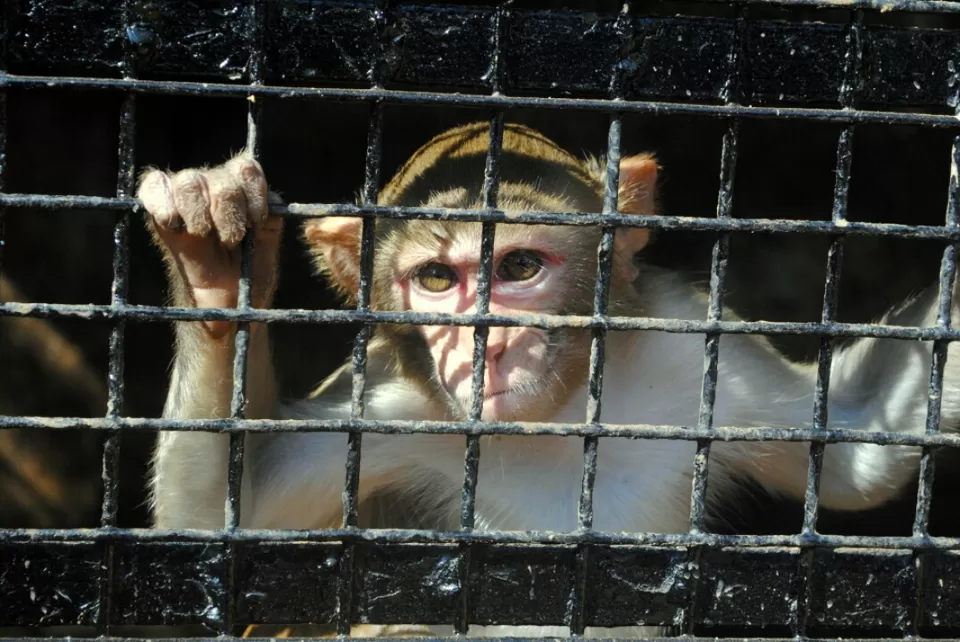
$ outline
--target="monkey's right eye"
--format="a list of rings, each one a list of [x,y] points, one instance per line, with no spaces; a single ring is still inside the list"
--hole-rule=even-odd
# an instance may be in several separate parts
[[[420,286],[431,292],[439,293],[448,290],[456,284],[457,280],[456,274],[450,266],[439,263],[430,263],[421,267],[417,272],[415,277]]]

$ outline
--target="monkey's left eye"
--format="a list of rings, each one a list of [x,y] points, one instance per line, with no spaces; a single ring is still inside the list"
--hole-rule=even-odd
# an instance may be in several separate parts
[[[525,250],[518,250],[507,254],[500,262],[496,274],[497,278],[503,281],[525,281],[531,279],[539,273],[543,266],[543,257],[536,252]]]
[[[451,267],[440,263],[428,263],[420,268],[417,272],[415,276],[416,281],[425,289],[431,292],[437,293],[446,291],[453,287],[457,280],[456,274]]]

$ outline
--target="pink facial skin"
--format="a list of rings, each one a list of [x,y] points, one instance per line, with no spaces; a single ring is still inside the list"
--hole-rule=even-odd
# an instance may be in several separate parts
[[[515,421],[524,419],[521,413],[535,399],[541,400],[560,381],[556,373],[551,371],[552,354],[547,334],[541,329],[520,327],[513,328],[489,327],[484,376],[483,420]],[[545,244],[527,241],[521,245],[504,244],[495,249],[489,311],[494,314],[550,313],[558,308],[563,292],[564,259]],[[450,246],[439,251],[418,253],[413,264],[405,269],[396,284],[400,289],[409,310],[438,313],[475,313],[479,265],[479,247],[472,241],[454,239]],[[421,326],[421,330],[429,346],[439,381],[465,414],[472,401],[472,358],[474,346],[474,331],[473,327]],[[541,268],[533,277],[523,280],[499,279],[498,270],[505,256],[517,251],[533,252],[541,259]],[[437,293],[423,286],[418,277],[418,269],[434,262],[451,269],[452,286]]]

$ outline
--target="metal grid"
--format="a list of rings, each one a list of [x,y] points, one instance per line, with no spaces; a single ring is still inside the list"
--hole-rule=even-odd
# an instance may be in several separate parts
[[[720,100],[707,104],[638,97],[624,61],[641,38],[644,24],[628,1],[607,23],[615,44],[606,84],[590,88],[606,97],[545,98],[508,95],[506,25],[520,15],[535,23],[564,18],[560,13],[515,11],[508,3],[481,13],[489,19],[487,94],[427,92],[389,87],[390,27],[405,5],[328,3],[366,14],[376,35],[366,88],[334,88],[268,84],[264,57],[272,7],[264,0],[242,4],[240,38],[249,54],[244,84],[137,79],[136,51],[129,40],[121,57],[122,79],[0,73],[0,89],[62,87],[126,92],[122,105],[117,198],[0,193],[0,218],[5,208],[104,209],[117,212],[111,305],[0,304],[0,315],[111,320],[108,410],[103,419],[0,417],[0,428],[85,428],[108,432],[103,457],[104,497],[100,529],[0,530],[0,552],[8,569],[35,567],[30,573],[0,573],[0,586],[6,595],[28,577],[34,586],[67,582],[97,606],[62,607],[57,619],[13,597],[0,610],[0,624],[82,624],[94,626],[102,639],[120,640],[112,628],[124,624],[177,624],[200,621],[230,636],[239,622],[290,617],[335,623],[338,634],[347,635],[357,616],[449,624],[464,633],[470,624],[496,621],[499,608],[529,623],[566,623],[577,636],[588,626],[627,625],[644,612],[647,625],[672,625],[691,636],[710,623],[751,624],[750,617],[792,639],[815,637],[810,623],[916,636],[946,621],[946,632],[960,627],[960,582],[960,538],[932,537],[927,533],[935,447],[960,445],[960,435],[937,432],[947,344],[960,338],[949,317],[960,230],[957,182],[960,134],[953,145],[948,212],[942,227],[850,222],[846,218],[854,129],[860,122],[958,128],[956,115],[860,109],[858,95],[864,62],[865,10],[960,13],[957,3],[921,0],[844,2],[851,19],[842,27],[843,62],[835,108],[744,105],[747,11],[754,5],[830,6],[819,0],[739,0],[729,24],[729,49]],[[141,93],[248,97],[248,148],[257,151],[260,98],[351,100],[370,104],[364,187],[360,204],[291,204],[271,207],[271,214],[293,218],[336,215],[364,217],[357,310],[257,310],[250,308],[250,242],[244,246],[239,303],[234,310],[178,309],[128,305],[128,226],[139,205],[133,198],[135,106]],[[633,113],[694,114],[726,119],[716,217],[644,216],[643,227],[720,232],[712,254],[708,318],[703,321],[612,317],[607,312],[614,228],[639,225],[637,218],[616,214],[622,116]],[[144,530],[117,528],[117,469],[122,431],[158,429],[216,431],[230,433],[229,508],[223,530],[212,532]],[[505,107],[601,111],[610,115],[603,212],[591,214],[533,212],[507,218],[496,206]],[[492,110],[482,210],[377,207],[384,104],[453,105]],[[123,416],[124,329],[130,321],[227,320],[238,321],[231,418],[203,420],[139,419]],[[363,420],[366,352],[371,323],[453,324],[475,326],[473,401],[466,423]],[[354,342],[351,420],[245,420],[244,395],[250,322],[365,323]],[[374,217],[446,219],[484,223],[477,315],[373,312],[369,309]],[[344,431],[349,433],[341,529],[310,531],[238,530],[244,432]],[[583,327],[592,330],[588,409],[584,424],[480,422],[487,330],[490,326]],[[577,531],[570,533],[480,531],[473,528],[480,436],[533,433],[584,437],[584,456]],[[452,532],[409,530],[367,531],[356,527],[362,432],[464,434],[466,439],[460,529]],[[757,118],[787,118],[840,123],[832,219],[822,222],[731,218],[740,121]],[[488,313],[494,230],[497,222],[602,226],[593,315],[581,317],[504,317]],[[845,432],[825,428],[833,341],[843,336],[933,341],[926,434]],[[704,502],[711,442],[785,440],[812,443],[802,532],[794,536],[720,535],[706,531]],[[811,334],[821,337],[812,429],[718,427],[712,424],[721,334]],[[706,335],[698,426],[603,425],[600,404],[606,331],[643,329]],[[602,437],[696,440],[689,532],[681,534],[603,533],[592,530],[598,440]],[[857,537],[818,534],[816,527],[824,444],[846,441],[924,446],[913,536]],[[730,233],[747,231],[824,234],[831,238],[820,323],[721,322]],[[852,234],[944,240],[937,326],[928,329],[837,322],[835,316],[844,238]],[[414,592],[424,572],[453,557],[454,599],[417,605],[403,598],[375,607],[358,586],[379,569],[409,567],[398,587]],[[523,561],[560,586],[556,594],[504,595],[498,604],[482,604],[472,596],[484,593],[484,570]],[[875,600],[895,618],[831,615],[823,597],[824,586],[851,588],[865,572],[879,574],[881,587],[847,598],[849,607]],[[649,580],[686,568],[686,581],[654,598],[624,599],[611,582],[609,567]],[[723,609],[704,598],[735,574],[764,577],[737,605]],[[299,579],[310,587],[256,614],[244,603],[243,592],[283,589]],[[416,7],[437,20],[454,20],[473,10]],[[796,600],[761,614],[768,593]],[[182,591],[168,579],[203,583],[202,595]],[[0,189],[5,167],[3,115],[0,110]],[[121,25],[134,25],[130,3],[122,3]],[[957,32],[943,32],[949,46],[960,45]],[[291,562],[311,570],[289,576]],[[8,50],[19,44],[4,27]],[[960,105],[953,93],[942,104]],[[77,579],[89,571],[96,580]]]

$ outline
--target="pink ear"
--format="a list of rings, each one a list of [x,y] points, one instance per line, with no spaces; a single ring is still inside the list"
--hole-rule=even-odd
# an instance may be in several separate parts
[[[621,158],[619,184],[618,211],[625,214],[652,215],[656,213],[656,184],[659,170],[655,157],[649,154],[642,154]],[[617,232],[615,246],[617,254],[621,257],[622,269],[626,278],[632,281],[636,271],[632,262],[633,256],[648,244],[650,237],[650,230],[645,228],[619,228]]]
[[[620,164],[619,191],[619,212],[646,215],[654,215],[656,209],[655,196],[659,169],[655,157],[649,154],[641,154],[622,158]]]
[[[335,287],[347,296],[355,296],[359,288],[359,250],[362,221],[360,217],[332,217],[312,220],[305,224],[304,235],[319,269],[331,278]]]

